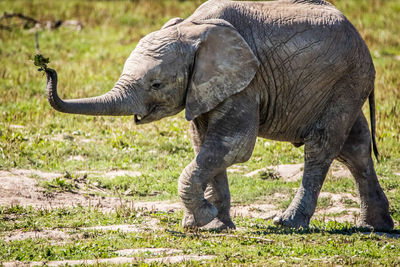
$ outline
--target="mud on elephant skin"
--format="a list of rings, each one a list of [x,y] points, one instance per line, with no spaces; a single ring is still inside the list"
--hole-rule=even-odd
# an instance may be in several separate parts
[[[378,182],[371,156],[371,140],[376,156],[374,87],[375,71],[369,51],[359,34],[343,14],[332,5],[322,0],[287,0],[263,2],[239,2],[223,0],[212,0],[202,4],[188,19],[175,18],[166,23],[161,29],[146,36],[140,41],[127,60],[120,78],[109,92],[101,96],[86,99],[62,100],[57,96],[57,72],[46,68],[48,98],[51,105],[61,112],[92,115],[133,115],[136,124],[143,124],[176,114],[184,109],[190,128],[196,158],[182,171],[177,188],[186,210],[182,226],[189,228],[201,227],[211,223],[219,228],[236,228],[230,217],[230,197],[226,168],[236,163],[247,161],[251,156],[257,136],[305,146],[305,167],[301,185],[289,208],[274,220],[277,224],[290,227],[307,227],[315,210],[319,193],[330,165],[335,158],[343,161],[352,172],[361,198],[361,213],[360,224],[386,230],[393,228],[388,201]],[[368,97],[370,105],[372,138],[369,127],[361,109]]]

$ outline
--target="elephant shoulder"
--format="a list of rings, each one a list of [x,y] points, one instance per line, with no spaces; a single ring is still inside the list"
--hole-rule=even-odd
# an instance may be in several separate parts
[[[209,0],[204,3],[198,7],[192,15],[187,19],[191,21],[191,18],[198,19],[202,19],[219,18],[221,13],[223,13],[225,8],[226,8],[231,5],[232,1],[228,0]]]
[[[203,10],[203,9],[207,9],[215,7],[217,7],[225,5],[229,2],[232,2],[229,0],[209,0],[207,1],[198,7],[196,11]]]
[[[321,5],[334,6],[328,2],[324,0],[282,0],[280,1],[289,2],[303,4],[310,4],[317,5]]]

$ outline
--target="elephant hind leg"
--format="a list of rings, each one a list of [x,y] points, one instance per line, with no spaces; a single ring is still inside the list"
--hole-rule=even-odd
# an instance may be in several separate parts
[[[378,181],[371,155],[371,137],[368,124],[363,113],[361,113],[357,119],[339,155],[338,160],[342,162],[348,167],[355,179],[356,185],[358,189],[361,201],[360,206],[361,210],[361,214],[359,222],[360,226],[371,226],[377,230],[389,230],[393,229],[393,221],[389,213],[389,203]]]
[[[303,176],[301,185],[290,205],[284,213],[274,218],[274,223],[285,227],[298,228],[302,227],[307,229],[311,218],[315,211],[319,194],[328,171],[333,159],[326,157],[320,157],[315,154],[311,156],[312,153],[306,153],[306,157]],[[304,149],[310,151],[315,147],[306,145]],[[321,151],[321,154],[327,154]]]
[[[346,138],[346,132],[345,128],[336,127],[335,124],[327,127],[317,124],[312,132],[305,142],[305,162],[302,183],[290,205],[284,213],[274,219],[274,224],[286,227],[298,228],[302,227],[304,228],[308,227],[310,220],[316,209],[318,197],[327,173],[333,160],[339,154],[340,149]],[[337,116],[336,123],[345,124],[339,120],[344,117]]]
[[[319,119],[314,122],[312,129],[304,140],[305,162],[304,171],[301,185],[287,210],[282,214],[274,219],[275,224],[293,228],[308,227],[310,220],[316,209],[318,197],[327,173],[333,160],[338,156],[357,117],[359,112],[361,112],[361,103],[354,103],[354,99],[345,92],[351,83],[346,76],[336,84],[332,90],[335,93],[331,101]]]

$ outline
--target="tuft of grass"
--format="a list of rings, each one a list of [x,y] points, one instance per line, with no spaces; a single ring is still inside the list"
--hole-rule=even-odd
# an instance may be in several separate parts
[[[79,188],[77,184],[73,182],[61,177],[58,177],[54,179],[53,180],[44,182],[42,186],[47,190],[50,191],[64,191],[75,192],[73,191]]]
[[[269,180],[267,179],[273,180],[277,180],[281,178],[277,172],[273,170],[269,169],[266,169],[268,170],[264,171],[259,174],[259,178],[263,180]]]
[[[319,197],[318,200],[318,208],[326,208],[331,207],[333,203],[331,197]]]

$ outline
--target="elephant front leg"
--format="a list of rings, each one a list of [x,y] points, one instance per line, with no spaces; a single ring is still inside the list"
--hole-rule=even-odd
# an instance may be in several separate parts
[[[178,192],[185,207],[185,214],[182,225],[186,228],[194,228],[201,227],[209,223],[216,218],[225,224],[229,227],[234,228],[234,225],[230,219],[229,213],[230,205],[230,196],[226,172],[226,168],[233,164],[247,161],[251,156],[256,140],[258,129],[259,120],[258,113],[258,105],[253,96],[244,92],[244,93],[233,96],[219,105],[201,118],[196,119],[196,123],[192,123],[191,130],[195,149],[196,157],[184,170],[179,179]],[[206,193],[207,186],[210,186]]]
[[[217,208],[204,198],[204,192],[206,187],[212,176],[209,170],[203,168],[194,160],[183,171],[179,179],[178,192],[185,206],[185,215],[182,224],[184,228],[197,228],[205,225],[209,223],[217,216],[218,212]]]
[[[206,229],[217,230],[232,229],[236,229],[235,225],[231,219],[230,214],[230,209],[231,203],[229,187],[226,170],[216,175],[209,183],[205,192],[205,198],[216,207],[218,211],[218,215],[212,222],[205,226]]]
[[[186,212],[183,221],[184,228],[194,228],[201,227],[211,222],[218,214],[218,219],[229,227],[234,228],[234,224],[231,221],[229,216],[230,202],[230,197],[226,173],[226,168],[235,163],[247,161],[250,156],[255,143],[256,138],[255,134],[243,135],[234,138],[228,137],[223,137],[213,134],[205,141],[196,157],[184,170],[179,179],[178,192],[183,202]],[[212,187],[204,194],[208,184]],[[211,203],[206,199],[207,197]]]

